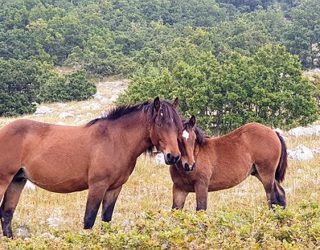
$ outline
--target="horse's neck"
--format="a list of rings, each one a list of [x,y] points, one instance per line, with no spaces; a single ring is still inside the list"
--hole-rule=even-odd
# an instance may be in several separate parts
[[[131,158],[136,158],[148,149],[152,144],[150,138],[150,131],[149,131],[147,115],[146,113],[141,113],[144,111],[141,111],[135,114],[125,116],[119,119],[118,126],[115,122],[115,129],[119,131],[120,136],[119,137],[119,144],[123,149],[125,146],[128,156],[130,153]]]

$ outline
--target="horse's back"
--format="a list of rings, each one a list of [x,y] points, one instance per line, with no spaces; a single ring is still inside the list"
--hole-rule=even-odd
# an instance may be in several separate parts
[[[242,136],[248,151],[250,151],[254,160],[257,161],[264,161],[267,159],[270,161],[275,160],[273,161],[278,162],[281,151],[281,143],[276,133],[271,128],[259,123],[250,123],[243,126]]]
[[[276,133],[270,128],[262,124],[256,123],[248,123],[223,136],[209,139],[208,144],[202,147],[202,158],[211,158],[211,161],[215,161],[219,166],[225,162],[233,163],[237,165],[249,164],[248,167],[252,164],[271,160],[278,162],[281,151],[281,143]]]
[[[44,123],[26,119],[19,119],[7,124],[7,125],[0,129],[0,136],[8,135],[13,136],[23,136],[27,133],[32,131],[36,129],[38,130],[41,129],[47,129],[50,125],[51,124]]]

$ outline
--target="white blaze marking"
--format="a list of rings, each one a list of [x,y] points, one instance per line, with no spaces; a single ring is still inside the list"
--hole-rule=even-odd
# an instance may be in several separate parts
[[[182,136],[186,139],[190,138],[189,137],[189,133],[185,130],[184,129]]]

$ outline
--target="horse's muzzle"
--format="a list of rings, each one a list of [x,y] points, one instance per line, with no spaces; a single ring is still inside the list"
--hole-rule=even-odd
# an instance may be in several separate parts
[[[185,162],[184,167],[185,172],[189,172],[193,170],[195,166],[195,163],[194,163],[191,165],[187,163],[186,164]]]
[[[170,154],[172,153],[167,153],[166,155],[165,153],[164,159],[165,157],[165,162],[167,165],[171,165],[175,164],[179,161],[181,156],[180,154],[175,156],[176,155]]]

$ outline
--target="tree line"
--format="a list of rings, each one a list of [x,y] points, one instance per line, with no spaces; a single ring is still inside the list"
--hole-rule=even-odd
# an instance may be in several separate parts
[[[317,0],[245,0],[241,1],[229,0],[148,0],[144,1],[134,0],[14,0],[0,2],[0,70],[5,73],[10,66],[12,75],[0,74],[0,95],[5,97],[0,99],[1,115],[14,115],[34,111],[34,102],[49,101],[62,101],[87,98],[95,92],[95,88],[87,79],[88,75],[104,76],[119,75],[133,78],[132,83],[125,95],[120,98],[119,102],[140,100],[142,96],[160,93],[163,97],[182,96],[182,111],[187,115],[191,113],[201,115],[200,122],[209,132],[222,132],[249,121],[260,121],[275,126],[305,124],[317,118],[317,88],[302,78],[301,73],[303,68],[319,67],[320,7]],[[82,70],[75,75],[61,76],[54,70],[54,66],[70,66]],[[165,92],[170,89],[171,95]]]

